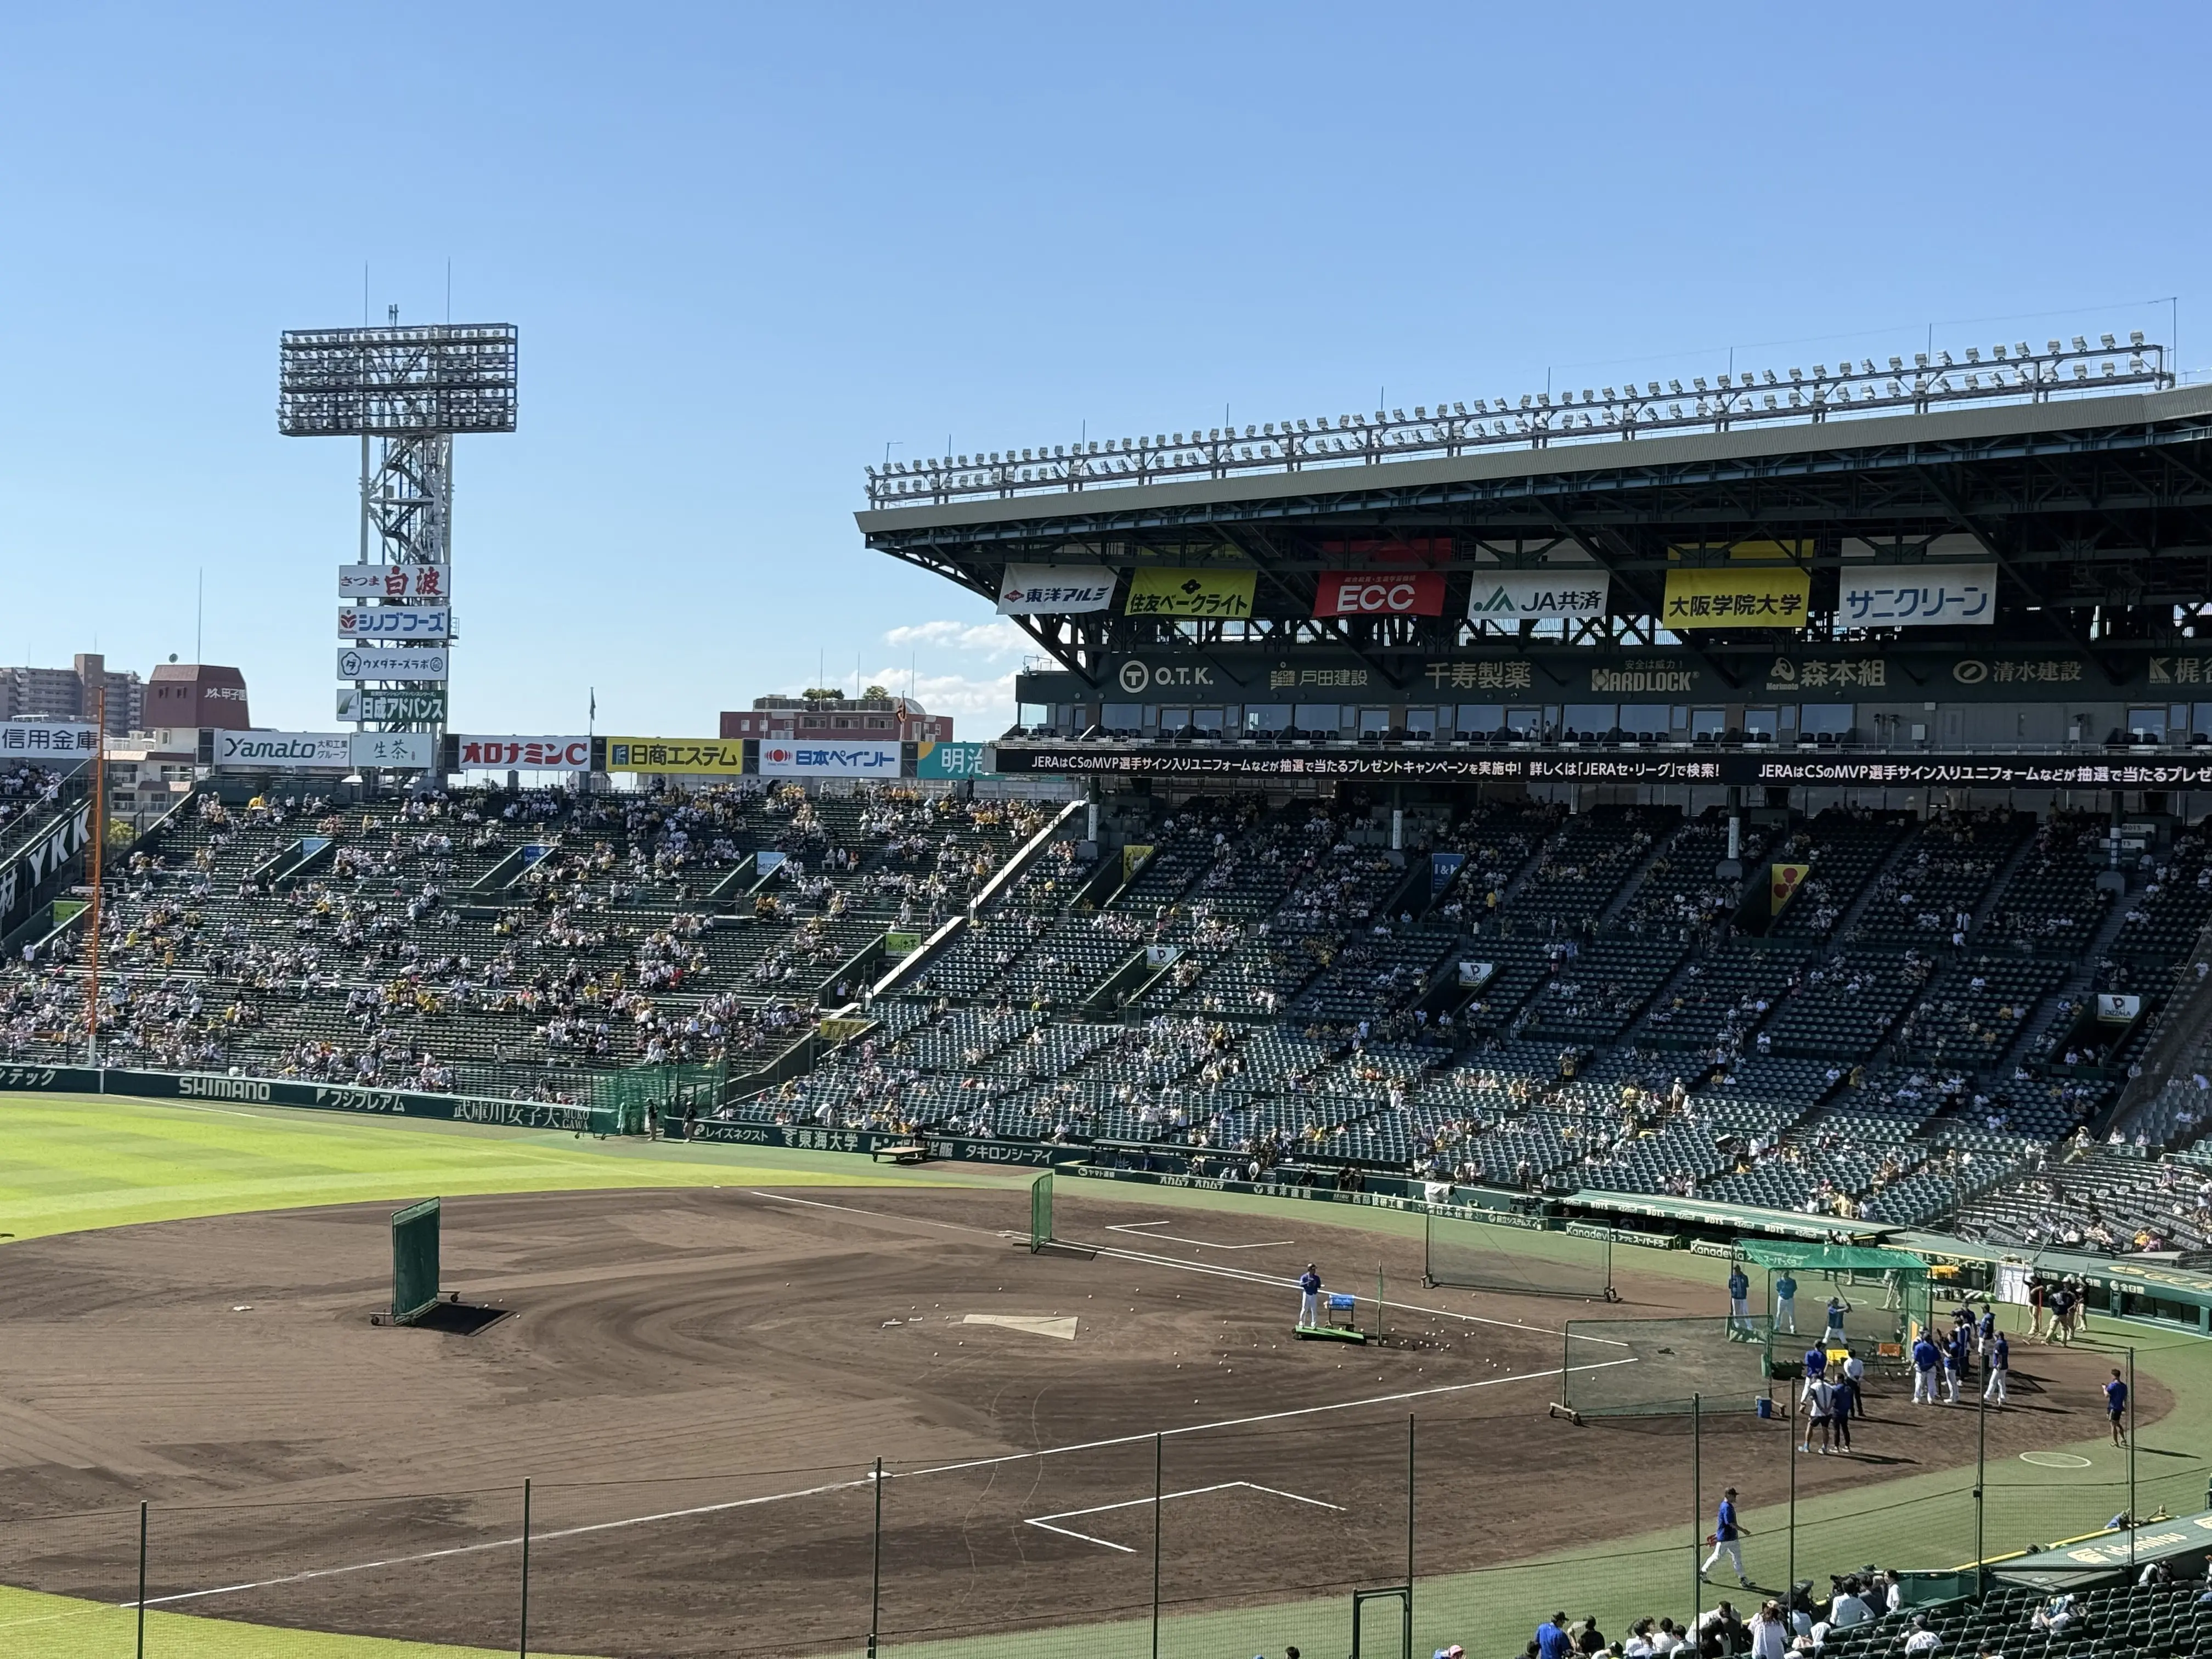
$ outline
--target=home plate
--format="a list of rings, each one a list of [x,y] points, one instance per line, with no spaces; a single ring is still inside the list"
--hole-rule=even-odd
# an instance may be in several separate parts
[[[969,1313],[963,1317],[963,1324],[997,1326],[1038,1335],[1068,1340],[1076,1340],[1079,1322],[1075,1316],[1038,1316]]]

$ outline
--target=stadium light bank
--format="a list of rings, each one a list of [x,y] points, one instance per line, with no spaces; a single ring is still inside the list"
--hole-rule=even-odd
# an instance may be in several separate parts
[[[866,500],[876,509],[946,504],[968,500],[1381,463],[1508,447],[1635,439],[1683,432],[1929,411],[1963,404],[2045,401],[2134,386],[2160,391],[2175,384],[2166,346],[2132,331],[2123,345],[2113,333],[2051,340],[2038,353],[2025,341],[1964,349],[1962,362],[1948,349],[1828,364],[1694,377],[1690,386],[1656,380],[1460,403],[1314,418],[1127,438],[948,456],[866,468]]]

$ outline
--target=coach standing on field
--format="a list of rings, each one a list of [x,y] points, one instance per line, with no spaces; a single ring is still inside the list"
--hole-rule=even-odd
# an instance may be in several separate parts
[[[1311,1329],[1321,1325],[1320,1294],[1322,1287],[1322,1281],[1315,1264],[1309,1263],[1298,1281],[1301,1296],[1298,1325]]]

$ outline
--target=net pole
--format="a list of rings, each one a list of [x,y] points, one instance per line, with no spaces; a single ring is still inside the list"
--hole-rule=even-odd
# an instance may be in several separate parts
[[[1155,1431],[1154,1487],[1152,1497],[1153,1535],[1152,1540],[1151,1634],[1151,1659],[1158,1659],[1160,1631],[1162,1547],[1164,1434]]]
[[[532,1481],[526,1477],[523,1487],[522,1529],[520,1545],[520,1600],[518,1633],[518,1659],[527,1659],[528,1647],[527,1626],[530,1560]]]
[[[1797,1522],[1797,1465],[1796,1460],[1798,1454],[1796,1439],[1795,1409],[1793,1405],[1791,1417],[1785,1425],[1784,1449],[1790,1462],[1788,1539],[1786,1553],[1787,1567],[1786,1589],[1793,1589],[1796,1583],[1796,1556]],[[1806,1432],[1809,1443],[1810,1421],[1808,1417]]]
[[[1701,1463],[1701,1395],[1693,1395],[1692,1414],[1692,1616],[1690,1623],[1693,1631],[1701,1613],[1701,1587],[1703,1577],[1700,1553],[1699,1528],[1702,1522]]]
[[[867,1644],[868,1659],[874,1659],[878,1645],[881,1546],[881,1496],[883,1486],[883,1461],[878,1455],[874,1465],[872,1494],[871,1607]]]
[[[2131,1346],[2127,1351],[2126,1364],[2128,1391],[2124,1431],[2127,1442],[2129,1544],[2129,1568],[2131,1580],[2136,1568],[2136,1535],[2139,1524],[2135,1422],[2136,1400],[2135,1380],[2135,1349]]]
[[[1414,1413],[1409,1412],[1407,1421],[1407,1588],[1402,1659],[1412,1659],[1413,1612],[1416,1541],[1415,1518],[1416,1419]]]
[[[1988,1360],[1984,1358],[1983,1386],[1978,1403],[1978,1441],[1976,1474],[1974,1488],[1976,1592],[1978,1597],[1982,1594],[1985,1581],[1985,1514]]]
[[[149,1503],[143,1499],[140,1507],[138,1540],[136,1651],[137,1659],[144,1659],[149,1513]]]

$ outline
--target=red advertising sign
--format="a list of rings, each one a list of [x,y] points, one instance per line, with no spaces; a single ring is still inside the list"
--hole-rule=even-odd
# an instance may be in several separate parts
[[[1325,572],[1320,576],[1313,615],[1318,617],[1441,616],[1445,604],[1445,579],[1441,572],[1413,570]]]

